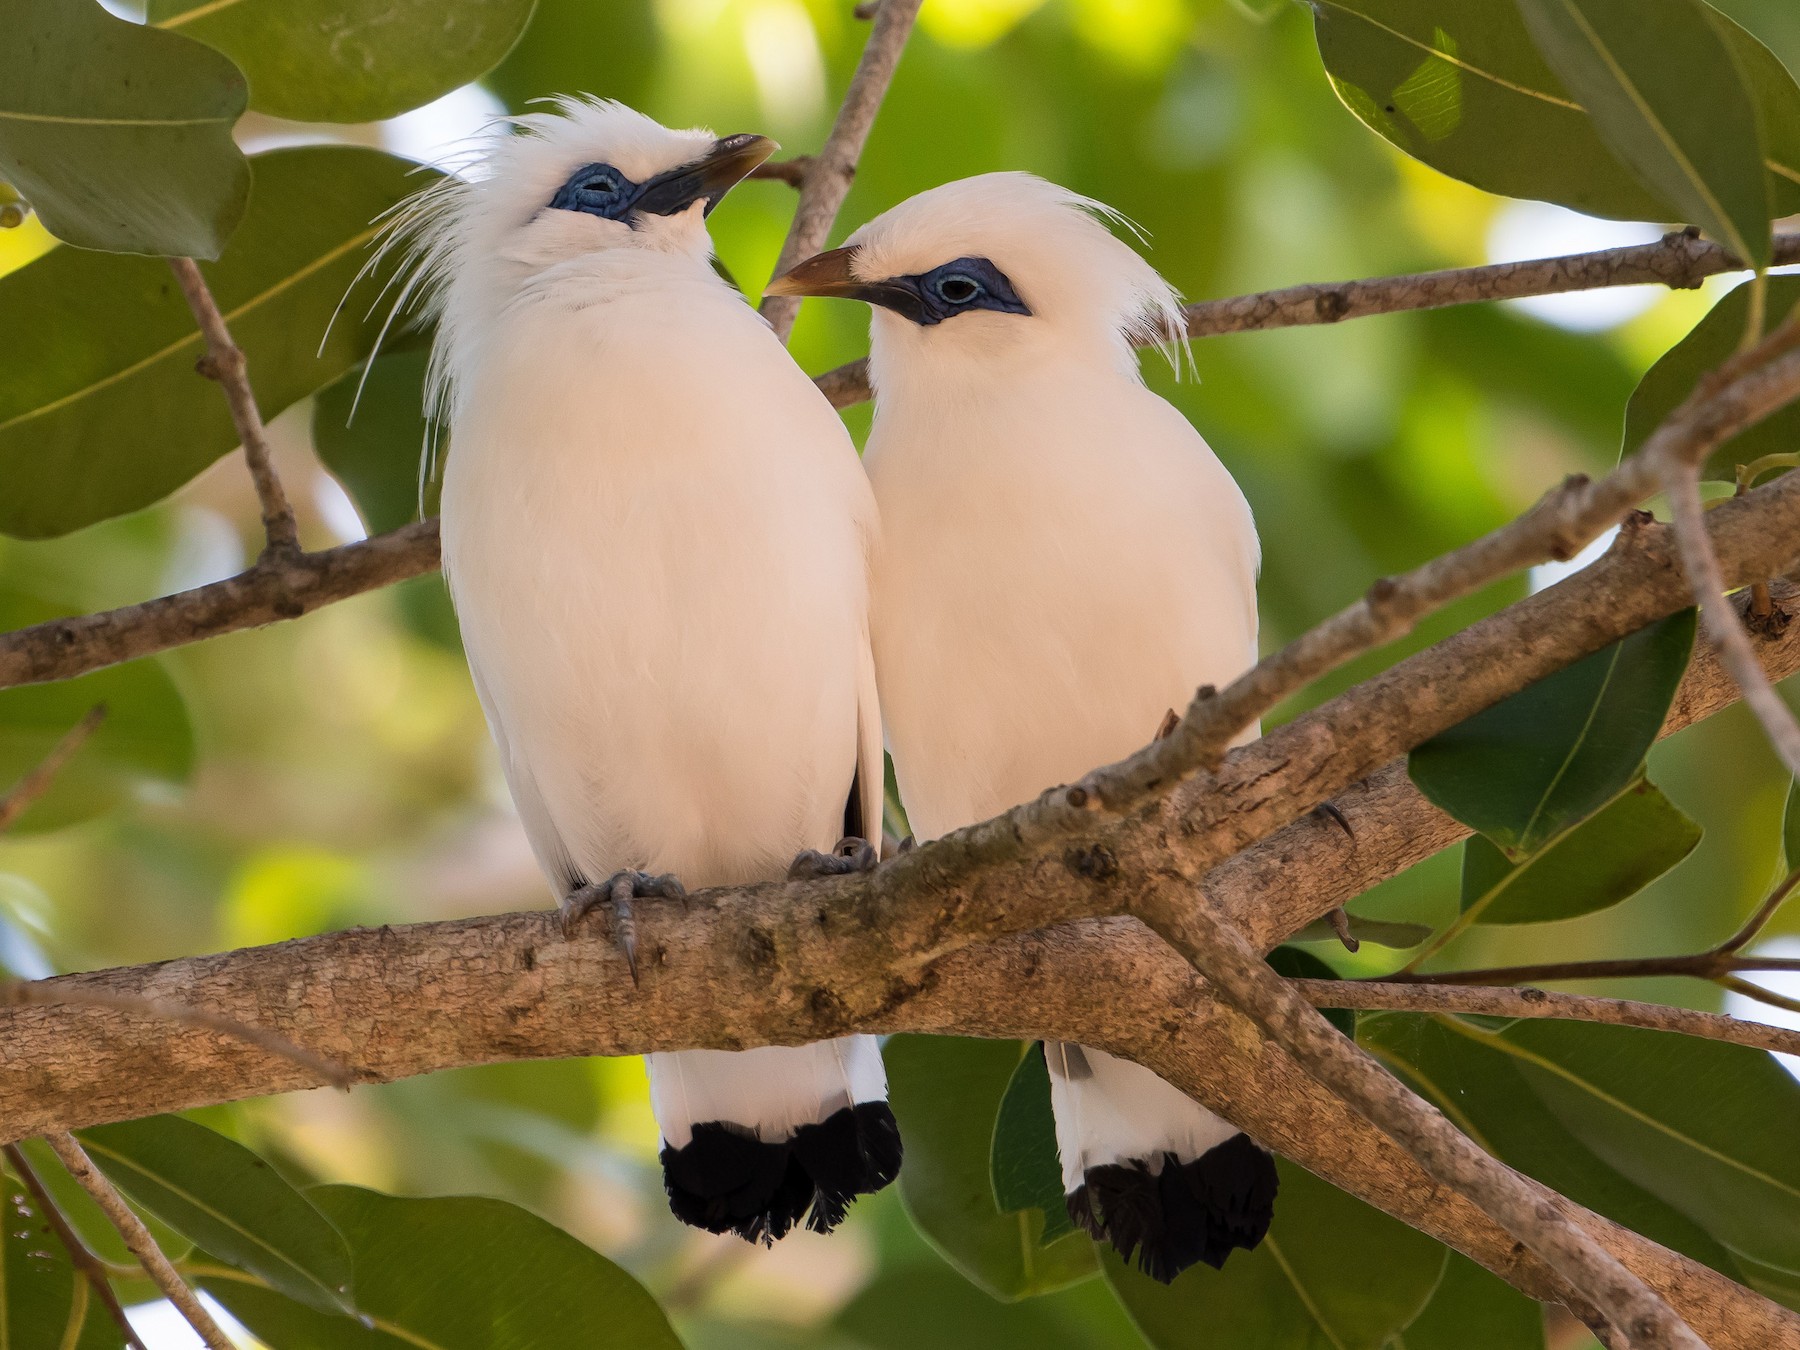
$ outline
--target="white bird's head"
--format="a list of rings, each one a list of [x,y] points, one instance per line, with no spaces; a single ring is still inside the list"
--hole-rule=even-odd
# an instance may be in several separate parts
[[[1124,218],[1109,207],[1026,173],[1004,172],[963,179],[918,194],[860,227],[841,248],[817,255],[772,281],[768,294],[850,297],[872,304],[871,375],[879,391],[903,375],[925,377],[941,385],[963,378],[989,379],[1010,361],[1035,362],[1054,351],[1111,362],[1135,373],[1134,345],[1145,340],[1171,344],[1182,331],[1179,297],[1144,259],[1106,226]]]

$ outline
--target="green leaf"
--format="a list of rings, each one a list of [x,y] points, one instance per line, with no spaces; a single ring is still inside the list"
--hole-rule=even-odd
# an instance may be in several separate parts
[[[1399,1350],[1543,1350],[1545,1343],[1543,1309],[1536,1301],[1518,1292],[1506,1282],[1457,1252],[1450,1252],[1443,1279],[1423,1312],[1409,1325],[1396,1345]]]
[[[1711,0],[1715,7],[1755,34],[1760,41],[1767,44],[1790,70],[1800,71],[1800,8],[1793,5],[1790,0]]]
[[[1130,1267],[1110,1248],[1103,1252],[1103,1271],[1144,1336],[1156,1350],[1381,1350],[1422,1311],[1443,1275],[1446,1251],[1440,1244],[1291,1164],[1280,1162],[1281,1190],[1273,1227],[1258,1248],[1233,1253],[1222,1271],[1195,1265],[1166,1287]]]
[[[902,1035],[889,1038],[884,1047],[891,1101],[908,1153],[899,1181],[903,1202],[918,1231],[961,1273],[995,1298],[1010,1300],[1046,1292],[1088,1277],[1096,1268],[1092,1241],[1078,1232],[1045,1246],[1040,1242],[1044,1219],[1034,1211],[1003,1213],[995,1203],[991,1174],[992,1146],[999,1109],[1023,1052],[1020,1042]]]
[[[1028,1347],[1032,1350],[1123,1350],[1140,1344],[1110,1291],[1098,1279],[1021,1302],[998,1302],[938,1262],[914,1261],[884,1268],[838,1315],[833,1326],[866,1350],[994,1350]]]
[[[345,1239],[305,1195],[293,1188],[256,1154],[225,1136],[180,1117],[166,1115],[90,1128],[79,1135],[95,1162],[126,1195],[217,1258],[264,1281],[283,1294],[320,1310],[335,1311],[351,1305],[352,1263]]]
[[[6,1177],[8,1211],[0,1240],[0,1346],[31,1350],[120,1350],[124,1339],[84,1276],[77,1272],[49,1223],[41,1216],[35,1199],[10,1175]]]
[[[1473,922],[1487,924],[1526,924],[1566,919],[1608,908],[1630,897],[1685,858],[1700,843],[1702,828],[1646,779],[1641,778],[1611,803],[1516,866],[1483,835],[1474,835],[1464,845],[1460,909]]]
[[[245,107],[246,81],[231,62],[199,43],[118,19],[88,0],[9,0],[6,39],[0,43],[0,173],[29,201],[51,233],[80,247],[120,252],[216,258],[244,213],[251,173],[233,141],[232,128]]]
[[[422,343],[404,350],[385,352],[370,365],[366,382],[360,365],[320,392],[313,405],[313,442],[320,459],[345,488],[371,534],[391,530],[420,518],[420,468],[428,431],[423,409],[425,371],[430,352]],[[424,515],[436,514],[435,490],[428,493]]]
[[[1603,140],[1655,195],[1676,205],[1680,218],[1702,228],[1739,258],[1765,267],[1770,259],[1770,207],[1758,113],[1726,35],[1726,21],[1697,0],[1515,0],[1545,60],[1588,113]]]
[[[97,704],[106,705],[106,718],[51,782],[49,789],[11,826],[14,833],[55,829],[99,815],[130,799],[142,786],[185,784],[195,762],[194,732],[183,698],[161,662],[140,660],[62,682],[15,686],[0,692],[0,792],[23,777]],[[11,630],[49,619],[65,612],[34,597],[0,588],[0,630]]]
[[[1683,402],[1704,376],[1731,357],[1746,331],[1750,290],[1746,283],[1730,292],[1679,342],[1650,367],[1632,396],[1627,411],[1621,456],[1636,452],[1664,419]],[[1702,470],[1706,478],[1734,482],[1736,467],[1774,453],[1790,453],[1800,446],[1800,404],[1789,404],[1716,448]],[[1800,276],[1773,275],[1766,278],[1768,314],[1779,317],[1800,303]]]
[[[0,390],[0,531],[30,537],[54,535],[148,505],[183,484],[238,443],[221,390],[193,370],[204,344],[165,264],[121,256],[95,257],[59,249],[0,279],[0,313],[33,340],[8,353],[7,377]],[[364,285],[325,335],[332,316],[364,261],[380,214],[421,184],[407,163],[374,150],[333,146],[279,150],[256,158],[256,195],[242,227],[220,261],[203,269],[247,359],[260,406],[268,418],[334,380],[370,352],[380,322],[361,319],[382,278]]]
[[[1272,950],[1266,959],[1269,966],[1288,979],[1298,978],[1335,980],[1340,977],[1333,968],[1313,954],[1297,947],[1283,945]],[[1345,1035],[1354,1038],[1358,1012],[1353,1009],[1332,1009],[1320,1008],[1321,1012],[1329,1022]]]
[[[540,0],[522,38],[485,82],[515,112],[530,112],[532,101],[584,89],[634,106],[643,108],[656,97],[656,78],[662,66],[663,30],[654,7],[645,0],[614,0],[598,5],[589,0]]]
[[[264,1342],[288,1350],[560,1350],[680,1350],[680,1343],[659,1306],[632,1276],[565,1232],[515,1205],[477,1197],[397,1198],[350,1186],[317,1186],[306,1194],[348,1239],[356,1268],[356,1304],[363,1324],[294,1303],[243,1276],[223,1272],[202,1278],[201,1285]]]
[[[1002,1212],[1037,1210],[1044,1218],[1039,1242],[1044,1246],[1075,1231],[1067,1213],[1051,1100],[1051,1088],[1042,1042],[1028,1046],[1005,1091],[995,1120],[990,1159],[990,1176],[996,1205]]]
[[[1586,114],[1539,54],[1511,0],[1321,0],[1314,8],[1317,43],[1337,94],[1362,121],[1404,151],[1447,174],[1495,194],[1550,200],[1590,214],[1625,219],[1673,219],[1673,210],[1612,157]]]
[[[20,1146],[33,1170],[48,1191],[60,1211],[88,1248],[104,1261],[129,1268],[136,1265],[137,1259],[125,1245],[115,1226],[89,1194],[64,1168],[42,1139],[20,1140]],[[133,1205],[159,1247],[172,1261],[179,1261],[192,1251],[193,1242],[148,1211]]]
[[[1784,870],[1789,873],[1800,869],[1800,778],[1791,781],[1784,809],[1782,827],[1782,854]]]
[[[301,121],[359,122],[383,119],[425,104],[486,73],[510,51],[531,17],[534,0],[458,0],[450,8],[441,0],[148,0],[148,19],[157,27],[203,41],[230,56],[249,77],[251,106],[263,113]]]
[[[1363,1017],[1358,1040],[1490,1153],[1582,1205],[1736,1279],[1739,1272],[1734,1257],[1706,1226],[1668,1201],[1656,1185],[1646,1185],[1616,1168],[1545,1103],[1517,1053],[1513,1038],[1525,1028],[1552,1024],[1516,1022],[1503,1032],[1491,1032],[1462,1019],[1386,1013]],[[1652,1076],[1662,1094],[1691,1095],[1693,1084],[1669,1084],[1659,1074]],[[1667,1048],[1683,1038],[1664,1036],[1660,1044]]]
[[[1423,794],[1451,816],[1486,835],[1513,861],[1521,860],[1610,802],[1636,778],[1662,723],[1692,651],[1696,617],[1691,609],[1667,617],[1535,683],[1415,748],[1409,757],[1409,775]]]
[[[1359,941],[1402,951],[1418,946],[1430,937],[1432,931],[1429,926],[1415,923],[1373,919],[1347,913],[1351,935]],[[1341,941],[1326,919],[1317,919],[1292,936],[1289,941],[1315,943],[1337,943]]]
[[[1502,1046],[1552,1114],[1601,1159],[1699,1224],[1731,1251],[1763,1265],[1800,1271],[1800,1149],[1794,1148],[1796,1123],[1800,1121],[1800,1085],[1767,1052],[1643,1029],[1580,1023],[1544,1021],[1516,1023],[1500,1036],[1475,1032]]]
[[[1766,167],[1769,197],[1768,214],[1777,219],[1800,211],[1800,86],[1781,61],[1761,40],[1726,20],[1720,24],[1756,109]]]

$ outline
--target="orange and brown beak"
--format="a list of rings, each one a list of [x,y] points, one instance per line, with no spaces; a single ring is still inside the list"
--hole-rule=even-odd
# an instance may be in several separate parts
[[[890,309],[919,323],[923,308],[922,300],[908,278],[868,281],[858,278],[854,271],[858,250],[852,246],[825,251],[802,262],[771,281],[765,289],[765,294],[773,296],[811,296],[853,299]]]

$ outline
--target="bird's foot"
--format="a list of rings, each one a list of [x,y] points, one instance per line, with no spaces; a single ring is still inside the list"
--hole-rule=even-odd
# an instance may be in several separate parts
[[[879,861],[875,848],[866,840],[853,836],[847,836],[838,842],[830,853],[809,849],[798,854],[790,865],[787,877],[792,880],[811,880],[874,870]]]
[[[653,875],[642,871],[622,870],[601,882],[588,884],[565,896],[559,906],[560,923],[565,938],[574,938],[584,918],[593,910],[604,906],[612,909],[616,940],[625,958],[634,984],[638,983],[636,928],[632,900],[639,898],[664,898],[685,901],[688,895],[681,882],[672,874]]]
[[[1356,838],[1355,832],[1342,810],[1330,801],[1323,801],[1315,807],[1313,813],[1332,824],[1342,831],[1347,838],[1354,842]]]

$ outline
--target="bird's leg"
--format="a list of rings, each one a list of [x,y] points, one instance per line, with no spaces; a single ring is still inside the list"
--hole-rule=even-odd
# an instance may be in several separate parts
[[[879,861],[875,848],[867,841],[855,836],[846,836],[839,840],[830,853],[809,849],[797,854],[788,870],[788,878],[794,880],[809,880],[874,870]]]
[[[587,884],[565,896],[559,906],[560,923],[565,938],[573,938],[586,915],[600,906],[610,906],[613,912],[616,939],[625,958],[634,984],[638,982],[635,917],[631,902],[637,898],[664,898],[686,902],[687,892],[681,882],[672,874],[655,875],[630,869],[617,872],[602,882]]]

